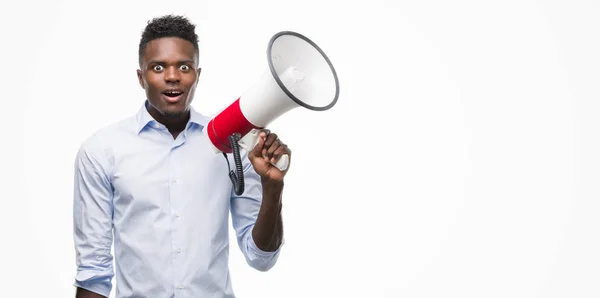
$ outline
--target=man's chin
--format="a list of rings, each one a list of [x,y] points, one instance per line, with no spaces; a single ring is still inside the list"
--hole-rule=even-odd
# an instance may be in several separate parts
[[[167,119],[174,119],[184,117],[188,115],[189,110],[183,102],[179,102],[176,104],[168,104],[163,101],[157,100],[154,104],[150,103],[155,114],[160,117]]]
[[[165,118],[173,119],[174,118],[179,118],[183,117],[187,115],[188,109],[180,104],[168,106],[165,106],[162,110],[162,116]]]
[[[165,118],[173,119],[174,118],[180,118],[186,115],[186,112],[182,111],[166,111],[161,115]]]

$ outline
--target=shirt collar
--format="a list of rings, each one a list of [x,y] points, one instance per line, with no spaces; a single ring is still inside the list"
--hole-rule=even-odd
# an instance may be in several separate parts
[[[158,127],[162,125],[152,117],[149,113],[147,108],[150,103],[146,100],[142,106],[139,110],[136,116],[136,132],[139,133],[148,125],[154,125]],[[190,113],[190,118],[188,123],[186,129],[192,124],[198,125],[202,128],[207,125],[210,120],[210,118],[198,112],[192,107],[189,107]]]

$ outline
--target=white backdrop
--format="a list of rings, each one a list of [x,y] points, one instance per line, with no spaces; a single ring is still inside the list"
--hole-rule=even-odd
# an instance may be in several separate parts
[[[596,1],[543,1],[519,0],[497,1],[324,1],[145,1],[21,1],[2,5],[2,55],[5,67],[2,72],[3,144],[2,196],[0,289],[5,297],[74,297],[75,262],[72,238],[72,165],[78,145],[95,130],[135,113],[144,99],[136,77],[138,44],[141,31],[150,18],[168,13],[184,13],[197,24],[200,38],[202,74],[193,107],[210,114],[227,105],[249,87],[266,67],[265,51],[269,37],[281,30],[293,30],[310,37],[326,51],[338,71],[341,87],[339,103],[330,111],[321,113],[295,109],[270,126],[295,152],[287,182],[284,201],[285,248],[277,265],[266,274],[248,268],[234,241],[231,247],[232,286],[239,297],[430,297],[517,298],[600,297],[600,289],[600,91],[600,3]]]

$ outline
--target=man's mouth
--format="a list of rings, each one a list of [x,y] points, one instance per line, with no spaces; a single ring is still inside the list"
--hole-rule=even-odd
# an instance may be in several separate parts
[[[177,102],[182,97],[180,96],[184,93],[182,90],[174,89],[169,89],[171,90],[166,90],[161,93],[165,96],[165,98],[166,100],[173,103]]]

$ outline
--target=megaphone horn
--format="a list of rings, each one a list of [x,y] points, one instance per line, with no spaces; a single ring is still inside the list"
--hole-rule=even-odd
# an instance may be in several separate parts
[[[238,145],[248,151],[252,150],[258,142],[258,132],[285,113],[297,107],[302,107],[315,111],[325,111],[336,105],[339,95],[339,83],[336,71],[327,55],[312,41],[301,34],[290,31],[283,31],[276,34],[270,39],[267,50],[267,57],[268,67],[254,84],[236,100],[209,121],[204,128],[204,132],[208,137],[216,153],[233,153],[237,171],[237,178],[234,172],[230,170],[230,176],[235,186],[235,192],[239,195],[243,192],[244,186]],[[282,171],[287,170],[289,163],[289,156],[285,155],[272,164]]]

